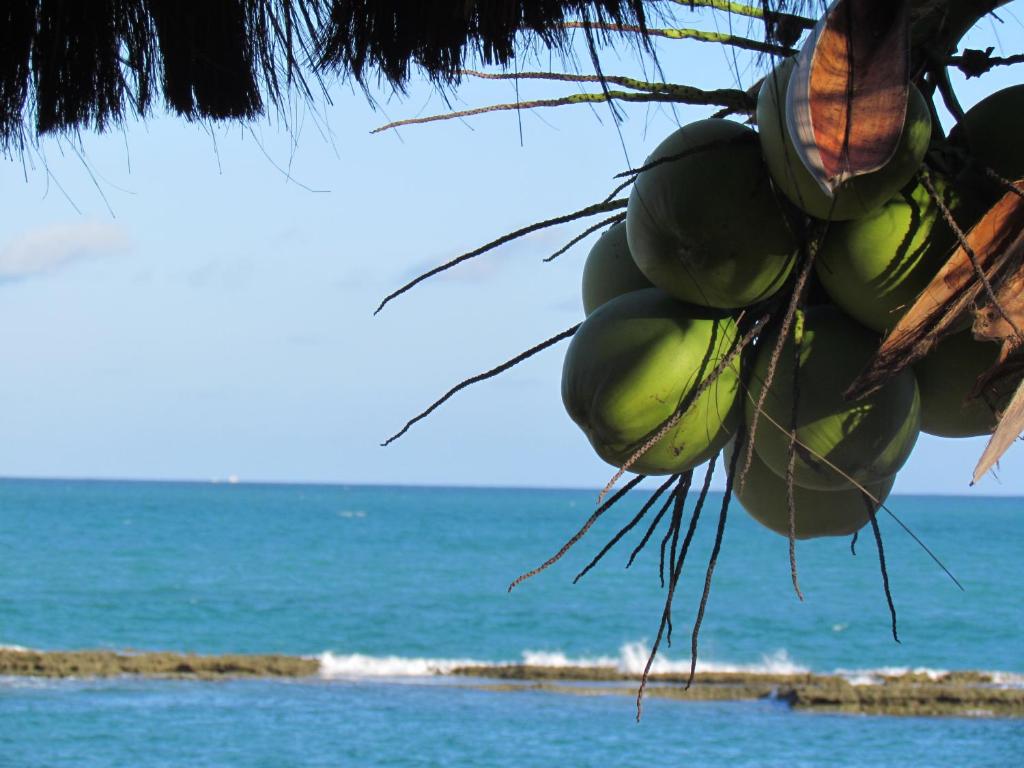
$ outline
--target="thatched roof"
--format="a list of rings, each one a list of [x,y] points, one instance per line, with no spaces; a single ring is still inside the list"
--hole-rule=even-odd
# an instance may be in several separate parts
[[[190,119],[250,118],[263,112],[267,102],[278,104],[291,90],[305,96],[322,85],[322,75],[336,72],[363,82],[377,76],[399,88],[406,82],[412,68],[419,67],[438,82],[452,82],[467,55],[479,55],[485,63],[504,64],[513,58],[518,34],[528,32],[549,48],[566,45],[565,20],[575,18],[644,25],[643,0],[73,0],[5,0],[0,6],[0,147],[50,132],[105,127],[131,114],[146,115],[156,103]]]

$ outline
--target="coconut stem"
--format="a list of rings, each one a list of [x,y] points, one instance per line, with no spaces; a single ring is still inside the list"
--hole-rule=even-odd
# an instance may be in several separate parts
[[[1006,57],[996,57],[990,56],[994,48],[990,47],[985,50],[967,49],[963,55],[950,57],[946,60],[946,64],[957,68],[969,78],[976,77],[986,73],[996,66],[1006,66],[1024,63],[1024,54],[1017,54]]]
[[[815,20],[796,15],[772,10],[767,7],[768,3],[762,3],[763,7],[757,7],[746,5],[728,0],[670,0],[676,4],[686,6],[690,8],[704,7],[753,18],[762,19],[773,24],[785,23],[801,29],[810,29],[814,27]]]
[[[743,91],[736,89],[719,89],[711,91],[684,85],[672,85],[669,90],[654,92],[640,92],[608,90],[601,93],[581,93],[555,98],[496,104],[471,109],[394,121],[372,130],[373,134],[400,127],[454,119],[493,112],[553,107],[575,104],[589,104],[613,101],[678,103],[705,106],[733,107],[750,111],[752,98]]]
[[[661,37],[674,40],[682,40],[686,39],[719,44],[772,55],[789,56],[797,52],[792,48],[758,40],[722,33],[685,28],[655,28],[599,22],[571,21],[563,24],[564,28],[577,28]]]

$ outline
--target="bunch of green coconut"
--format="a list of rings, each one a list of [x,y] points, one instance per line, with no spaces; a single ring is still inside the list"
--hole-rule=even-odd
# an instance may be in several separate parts
[[[955,249],[958,239],[920,177],[928,148],[959,146],[962,154],[1012,180],[1024,175],[1024,85],[998,92],[971,109],[947,139],[935,130],[925,98],[912,85],[898,149],[882,169],[847,181],[830,197],[799,159],[779,107],[792,64],[785,62],[764,80],[757,102],[756,130],[729,119],[706,119],[679,128],[657,147],[635,179],[624,221],[604,232],[588,256],[581,283],[586,317],[567,350],[562,377],[563,405],[603,460],[641,475],[681,475],[721,452],[748,454],[733,438],[751,436],[750,461],[726,461],[730,473],[747,472],[733,490],[747,512],[775,532],[790,534],[790,476],[796,538],[856,533],[884,501],[921,431],[948,438],[990,434],[1002,403],[983,398],[966,399],[978,376],[996,361],[998,346],[974,340],[966,324],[912,368],[905,369],[868,397],[851,401],[842,394],[878,351],[879,343]],[[931,166],[927,179],[965,232],[1001,193],[967,172],[947,173]],[[808,231],[820,233],[808,289],[780,344],[779,337],[801,262],[808,257]],[[740,339],[749,335],[752,341],[739,353]]]

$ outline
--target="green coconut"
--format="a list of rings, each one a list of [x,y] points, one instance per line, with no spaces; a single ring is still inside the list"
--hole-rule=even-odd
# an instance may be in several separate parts
[[[872,502],[859,489],[851,488],[831,491],[813,490],[794,484],[795,536],[799,539],[853,534],[869,522],[868,503],[875,512],[887,497],[895,481],[894,476],[864,488],[876,501]],[[789,536],[789,511],[786,481],[774,473],[759,457],[755,450],[742,488],[734,484],[735,495],[749,515],[768,528],[784,536]],[[731,453],[735,448],[734,441],[727,449]],[[741,453],[740,463],[745,459]]]
[[[883,205],[908,183],[920,167],[930,141],[932,128],[930,114],[926,101],[916,87],[911,84],[906,118],[900,140],[894,155],[885,166],[874,172],[855,177],[843,183],[832,198],[825,193],[798,156],[785,119],[785,96],[795,62],[788,58],[764,79],[757,101],[756,116],[762,151],[774,182],[787,198],[809,215],[819,219],[837,221],[861,218]]]
[[[1000,348],[998,344],[975,340],[969,330],[948,336],[914,366],[921,397],[921,430],[930,434],[945,437],[964,437],[992,434],[997,422],[994,410],[1005,407],[1013,393],[1002,388],[985,392],[983,396],[965,401],[980,375],[990,369],[996,362]]]
[[[818,490],[834,490],[853,487],[848,477],[862,485],[876,484],[893,476],[911,454],[920,429],[920,399],[914,374],[909,368],[892,378],[875,394],[849,403],[842,393],[863,369],[877,349],[879,338],[830,305],[806,309],[783,346],[754,439],[755,451],[774,473],[784,478],[788,461],[789,429],[792,417],[795,377],[798,388],[796,434],[798,443],[794,475],[799,485]],[[770,335],[758,341],[746,414],[747,424],[752,422],[755,405],[765,380],[776,337]],[[794,334],[803,330],[798,372],[794,373]]]
[[[674,132],[658,146],[644,164],[666,160],[638,174],[630,196],[626,218],[629,248],[639,268],[652,283],[684,302],[718,308],[744,307],[769,297],[781,287],[792,269],[798,244],[772,191],[758,147],[755,132],[739,123],[717,118],[694,122]]]
[[[965,116],[950,134],[950,141],[966,150],[970,156],[984,167],[990,168],[1003,177],[1014,182],[1024,177],[1024,83],[1003,89],[988,96],[966,112]]]
[[[681,420],[633,465],[633,471],[646,474],[671,474],[685,471],[712,457],[731,437],[741,416],[737,407],[738,361],[728,368],[696,399],[694,392],[732,347],[737,333],[734,319],[719,311],[680,303],[656,288],[622,294],[596,309],[578,329],[567,350],[562,373],[562,399],[570,418],[582,429],[601,458],[618,467],[627,461],[684,402],[693,401]]]
[[[582,281],[582,295],[585,314],[589,315],[598,307],[616,296],[633,291],[653,287],[651,283],[636,266],[628,247],[625,223],[621,221],[605,231],[591,249],[584,266]]]
[[[834,303],[862,324],[875,331],[886,332],[892,328],[946,261],[956,241],[954,233],[946,223],[939,208],[922,184],[912,183],[876,211],[856,220],[837,222],[830,226],[815,262],[818,277]],[[933,175],[933,184],[947,206],[964,229],[969,229],[981,212],[980,205],[972,201],[966,201],[939,177]]]

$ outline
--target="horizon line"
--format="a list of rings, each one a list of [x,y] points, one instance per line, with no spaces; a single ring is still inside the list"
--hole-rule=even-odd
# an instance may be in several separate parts
[[[454,490],[498,490],[600,492],[600,487],[538,485],[534,486],[526,485],[455,483],[352,482],[339,480],[313,480],[243,479],[235,474],[224,477],[203,478],[114,477],[41,475],[0,475],[0,482],[106,483],[167,484],[187,485],[250,486],[308,486],[332,488],[396,488]],[[982,499],[1001,498],[1024,498],[1024,494],[1006,493],[955,493],[901,492],[892,494],[893,497],[921,497]],[[722,493],[724,489],[711,489],[716,493]]]

